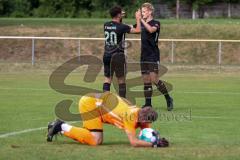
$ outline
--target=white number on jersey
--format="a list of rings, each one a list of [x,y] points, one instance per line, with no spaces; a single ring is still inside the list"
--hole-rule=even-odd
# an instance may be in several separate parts
[[[115,32],[111,31],[110,33],[107,31],[105,31],[105,41],[107,45],[117,45],[117,34]]]

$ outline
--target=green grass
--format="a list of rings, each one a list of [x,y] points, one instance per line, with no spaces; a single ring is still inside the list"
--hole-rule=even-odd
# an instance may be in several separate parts
[[[141,148],[135,148],[131,147],[124,132],[114,127],[107,125],[104,126],[104,142],[102,146],[95,147],[79,144],[72,140],[62,136],[52,143],[47,143],[45,139],[46,130],[41,130],[10,136],[6,138],[0,138],[0,159],[59,159],[127,159],[213,159],[239,159],[240,155],[240,116],[240,98],[240,74],[223,72],[222,73],[210,72],[201,72],[197,73],[191,72],[173,72],[166,73],[163,79],[173,84],[174,89],[171,94],[174,96],[175,108],[172,113],[166,112],[166,105],[163,97],[153,97],[153,105],[158,111],[161,118],[152,126],[161,132],[161,135],[166,137],[171,141],[171,147],[163,149]],[[55,118],[54,109],[55,105],[60,101],[64,99],[71,99],[75,102],[72,106],[71,111],[77,112],[77,101],[82,96],[64,95],[52,90],[49,86],[48,79],[51,73],[47,71],[41,71],[33,68],[28,72],[0,72],[0,135],[12,132],[33,128],[45,127],[47,123]],[[87,86],[101,90],[103,79],[101,73],[98,77],[96,82],[90,84],[83,82],[81,74],[73,73],[67,78],[66,84],[81,85]],[[137,100],[138,105],[142,104],[144,100],[142,98]],[[137,73],[129,73],[129,77],[133,74],[134,77]],[[81,125],[81,123],[75,123],[74,125]]]
[[[62,36],[85,37],[83,36],[92,37],[102,37],[103,35],[102,27],[105,22],[111,19],[98,19],[94,18],[90,19],[72,18],[66,19],[68,18],[0,18],[0,27],[1,35],[30,36]],[[240,25],[240,19],[200,19],[196,20],[186,19],[182,19],[178,20],[174,19],[160,19],[161,25],[161,33],[160,38],[184,38],[207,39],[239,39],[240,35],[239,27]],[[124,19],[124,23],[129,24],[135,24],[135,19]],[[130,37],[137,37],[135,36],[127,36]]]
[[[227,69],[223,68],[221,72],[217,72],[218,68],[206,70],[201,66],[191,66],[185,71],[173,65],[163,79],[173,84],[174,89],[171,94],[174,98],[175,108],[171,113],[166,111],[166,105],[163,97],[153,97],[153,105],[159,113],[160,117],[153,127],[161,132],[161,135],[166,137],[171,141],[171,146],[165,149],[137,148],[131,148],[124,132],[114,127],[108,125],[104,125],[104,142],[103,146],[93,147],[79,144],[72,140],[62,136],[52,143],[47,143],[45,139],[46,130],[41,130],[10,136],[6,138],[0,138],[0,159],[88,159],[166,159],[236,159],[240,158],[240,116],[240,98],[240,70],[236,68]],[[22,41],[1,40],[0,47],[0,95],[0,135],[33,128],[46,127],[47,123],[56,118],[54,108],[57,103],[65,99],[72,99],[75,103],[70,107],[72,112],[77,113],[77,102],[81,96],[65,95],[52,90],[49,86],[49,77],[51,72],[57,64],[76,55],[76,42],[70,41],[58,43],[50,41],[36,41],[36,66],[29,65],[31,58],[31,47],[30,42]],[[1,35],[26,36],[59,36],[82,37],[103,37],[102,26],[106,19],[86,19],[14,18],[0,18],[0,29]],[[161,38],[193,38],[216,39],[240,39],[240,19],[207,19],[194,21],[190,20],[164,20],[162,22]],[[208,64],[215,64],[217,47],[202,44],[196,45],[183,43],[176,46],[176,56],[185,60],[191,55],[197,59],[190,59],[188,63],[198,64],[202,60]],[[82,79],[84,71],[80,69],[67,78],[66,83],[78,86],[82,85],[101,90],[103,78],[103,73],[99,74],[97,80],[93,83],[85,83]],[[239,64],[238,56],[239,52],[239,45],[223,44],[224,64]],[[102,57],[102,44],[96,44],[83,41],[81,45],[81,53],[93,53]],[[168,44],[161,44],[161,61],[167,64]],[[129,56],[138,57],[140,46],[136,44],[128,50]],[[143,105],[144,98],[137,98],[137,105]],[[202,52],[191,51],[200,47],[204,48]],[[128,77],[140,76],[136,73],[129,73]],[[126,19],[126,23],[134,23],[134,19]],[[73,124],[81,127],[80,122]],[[128,38],[140,36],[138,35],[128,36]],[[44,64],[53,62],[53,65]],[[202,59],[198,57],[207,57]]]

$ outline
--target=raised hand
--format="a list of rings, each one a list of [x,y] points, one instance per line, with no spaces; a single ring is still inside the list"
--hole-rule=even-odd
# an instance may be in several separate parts
[[[139,20],[142,18],[140,9],[138,9],[135,13],[135,17],[138,21]]]

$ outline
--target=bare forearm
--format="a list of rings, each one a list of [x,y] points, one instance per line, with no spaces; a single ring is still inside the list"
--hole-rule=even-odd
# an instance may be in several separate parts
[[[137,23],[136,30],[137,32],[141,32],[141,20],[140,19],[136,19],[136,25]]]
[[[136,19],[136,28],[132,27],[130,33],[136,33],[136,34],[141,32],[141,24],[140,19]]]
[[[140,140],[136,140],[133,145],[135,147],[152,147],[152,143]]]
[[[136,28],[133,28],[132,26],[131,33],[140,33],[141,31],[141,14],[139,9],[135,14],[136,22]]]

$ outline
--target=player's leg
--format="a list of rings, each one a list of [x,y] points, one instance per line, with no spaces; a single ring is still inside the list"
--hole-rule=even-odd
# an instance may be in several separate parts
[[[103,85],[103,92],[110,91],[110,90],[112,79],[111,63],[111,56],[108,56],[104,55],[103,58],[104,69],[104,73],[105,79]]]
[[[62,133],[66,136],[79,142],[83,144],[93,145],[97,145],[102,144],[103,138],[103,132],[93,131],[87,130],[89,129],[83,128],[75,127],[65,123],[64,122],[61,126],[62,130]]]
[[[83,128],[87,129],[93,136],[94,134],[95,142],[96,140],[97,144],[101,144],[103,140],[103,127],[100,109],[99,110],[98,104],[99,106],[98,102],[102,103],[101,102],[101,101],[98,96],[99,95],[93,94],[89,94],[82,97],[79,102],[79,111],[81,115],[81,119],[83,123]]]
[[[53,136],[54,136],[60,132],[64,135],[81,143],[91,145],[98,145],[102,143],[102,139],[103,135],[102,132],[91,132],[87,129],[83,128],[75,127],[66,123],[65,122],[60,120],[55,120],[57,121],[51,122],[48,126],[48,130],[47,141],[50,142],[52,141]]]
[[[143,105],[143,107],[148,106],[152,106],[151,100],[152,96],[152,85],[150,77],[150,73],[148,67],[148,63],[141,62],[141,71],[142,77],[144,84],[144,91],[145,101],[145,105]]]
[[[121,77],[116,78],[118,79],[119,91],[119,96],[125,98],[126,98],[126,89],[125,76]]]
[[[159,74],[158,76],[159,71],[158,67],[158,63],[151,63],[150,66],[150,74],[151,82],[155,84],[158,89],[164,96],[166,100],[167,104],[167,108],[170,112],[173,108],[173,100],[170,96],[168,92],[167,88],[163,81],[159,79]]]
[[[99,113],[99,109],[97,106],[98,99],[97,99],[95,94],[89,94],[82,97],[79,102],[79,111],[81,115],[81,119],[83,123],[83,128],[74,127],[67,124],[64,126],[62,125],[64,133],[64,135],[68,137],[76,140],[81,143],[92,145],[97,145],[102,143],[103,139],[103,127],[101,119],[101,115]]]
[[[110,91],[110,90],[112,79],[111,77],[105,77],[105,79],[103,85],[103,92],[105,92]]]
[[[96,105],[97,103],[97,99],[94,94],[89,94],[87,95],[82,97],[79,102],[79,111],[81,115],[81,118],[83,122],[83,128],[75,127],[68,124],[60,120],[58,120],[49,125],[48,135],[47,139],[48,141],[52,141],[53,136],[60,132],[61,132],[66,136],[72,139],[76,140],[81,143],[92,145],[97,145],[102,143],[103,137],[103,128],[101,118],[99,113],[99,109]]]
[[[119,89],[119,96],[125,98],[126,98],[126,75],[127,71],[126,66],[126,59],[124,53],[120,53],[122,52],[114,54],[112,59],[111,66],[113,67],[111,67],[114,71],[116,75],[118,81]]]

